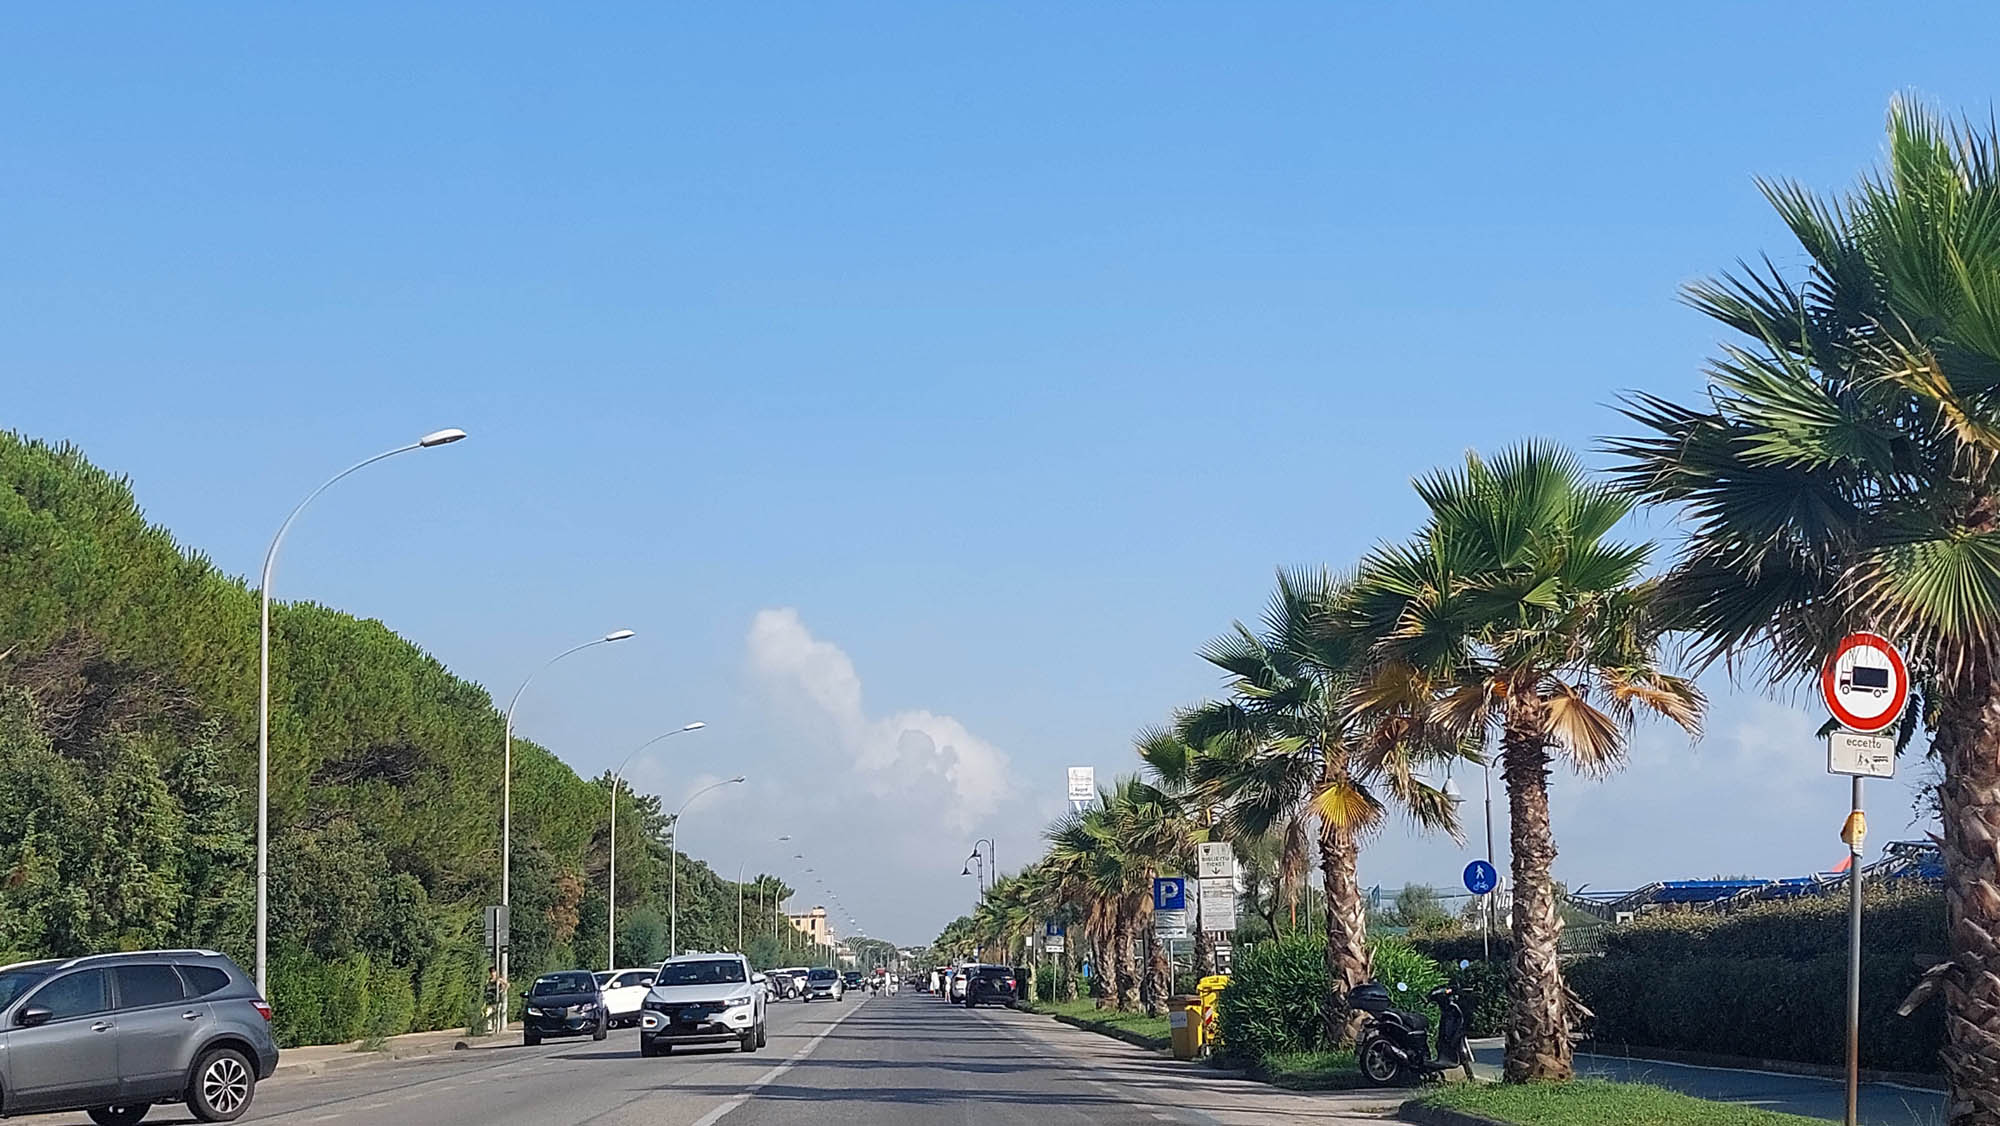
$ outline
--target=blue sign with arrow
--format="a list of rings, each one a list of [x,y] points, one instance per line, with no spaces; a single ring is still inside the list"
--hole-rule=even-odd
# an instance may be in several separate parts
[[[1153,888],[1153,906],[1156,911],[1186,911],[1185,881],[1179,878],[1155,878]]]
[[[1468,891],[1477,895],[1484,895],[1492,892],[1498,886],[1497,873],[1493,865],[1486,860],[1482,859],[1469,863],[1463,872],[1463,882]]]

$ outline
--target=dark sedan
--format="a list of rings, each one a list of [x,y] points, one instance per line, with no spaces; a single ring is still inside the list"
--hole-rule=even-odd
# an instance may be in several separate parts
[[[594,1040],[605,1040],[608,1028],[608,1015],[594,975],[589,971],[576,970],[551,973],[538,978],[524,995],[523,1042],[529,1046],[538,1045],[544,1037],[590,1034]]]

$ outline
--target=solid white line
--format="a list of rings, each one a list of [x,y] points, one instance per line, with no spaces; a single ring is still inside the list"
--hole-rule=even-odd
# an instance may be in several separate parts
[[[759,1089],[775,1081],[815,1050],[826,1037],[861,1006],[857,1003],[809,1041],[785,1061],[775,1066],[748,1085],[744,1091],[696,1120],[691,1126],[712,1126],[728,1114],[744,1105]]]

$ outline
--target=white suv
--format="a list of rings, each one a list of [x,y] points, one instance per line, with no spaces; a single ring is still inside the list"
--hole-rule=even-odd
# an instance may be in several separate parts
[[[659,967],[641,1008],[639,1039],[641,1056],[648,1058],[669,1053],[675,1045],[737,1042],[743,1052],[753,1052],[767,1043],[765,992],[757,983],[747,959],[739,954],[687,954],[668,959]]]

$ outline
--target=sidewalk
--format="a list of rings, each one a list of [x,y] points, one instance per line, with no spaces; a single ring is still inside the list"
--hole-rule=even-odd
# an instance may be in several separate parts
[[[408,1034],[384,1039],[378,1050],[361,1050],[361,1041],[344,1044],[297,1047],[281,1050],[275,1076],[287,1078],[314,1077],[366,1066],[388,1060],[406,1059],[459,1050],[490,1049],[520,1042],[518,1038],[495,1035],[467,1036],[462,1029]]]

